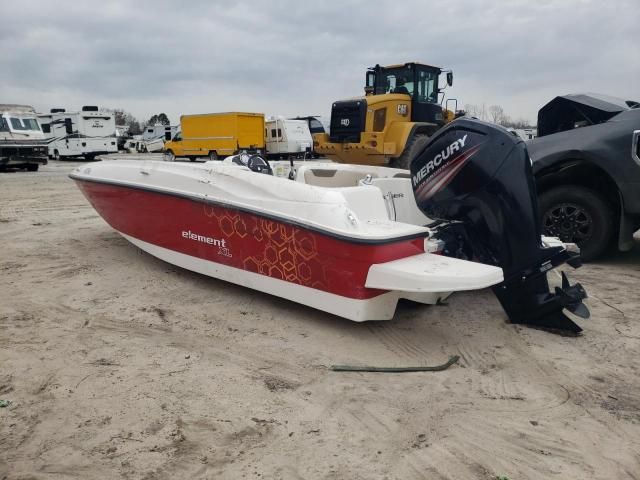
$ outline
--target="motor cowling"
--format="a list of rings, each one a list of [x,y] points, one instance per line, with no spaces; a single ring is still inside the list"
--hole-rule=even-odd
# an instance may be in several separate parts
[[[546,275],[547,271],[565,262],[575,267],[580,265],[579,257],[561,246],[547,247],[542,244],[534,176],[525,143],[501,127],[472,119],[460,118],[437,132],[411,163],[412,184],[417,205],[430,218],[447,221],[436,233],[447,243],[454,238],[463,245],[450,248],[448,252],[462,252],[470,259],[502,267],[505,281],[492,288],[512,322],[580,332],[581,328],[561,312],[565,308],[581,316],[588,316],[588,311],[581,301],[587,295],[579,284],[571,286],[563,274],[563,286],[550,293]]]

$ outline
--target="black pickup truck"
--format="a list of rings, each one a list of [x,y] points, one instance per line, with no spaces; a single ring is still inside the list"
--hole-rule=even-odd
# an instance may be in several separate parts
[[[527,142],[536,180],[542,226],[546,235],[560,237],[563,241],[578,243],[584,260],[592,260],[614,245],[623,252],[633,247],[633,234],[640,226],[640,103],[593,94],[574,94],[557,97],[539,110],[538,117],[538,138]]]

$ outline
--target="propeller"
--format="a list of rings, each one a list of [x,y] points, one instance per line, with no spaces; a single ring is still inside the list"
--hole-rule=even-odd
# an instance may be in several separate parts
[[[587,298],[587,293],[579,282],[571,286],[565,273],[562,271],[562,287],[555,287],[555,293],[558,301],[561,305],[572,313],[582,318],[586,319],[590,317],[590,313],[587,307],[582,302],[583,298]]]

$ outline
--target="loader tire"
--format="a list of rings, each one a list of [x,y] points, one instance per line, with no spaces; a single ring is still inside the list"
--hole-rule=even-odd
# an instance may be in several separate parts
[[[429,136],[425,134],[416,134],[410,137],[402,153],[399,157],[392,159],[389,165],[390,167],[408,170],[412,161],[422,150],[428,141],[429,140]]]

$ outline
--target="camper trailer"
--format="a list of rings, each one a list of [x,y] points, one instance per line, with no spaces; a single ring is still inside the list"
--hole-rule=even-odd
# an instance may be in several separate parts
[[[11,104],[0,104],[0,171],[9,168],[21,168],[36,172],[41,164],[47,164],[47,145],[43,133],[37,120],[35,111],[32,106]]]
[[[165,142],[171,140],[179,130],[179,126],[175,125],[174,126],[157,124],[155,125],[150,125],[144,128],[141,141],[138,142],[136,148],[138,152],[158,152],[163,150]]]
[[[178,125],[165,125],[158,124],[151,126],[146,126],[142,135],[142,139],[146,141],[161,138],[166,141],[168,141],[172,139],[178,131],[179,127]]]
[[[44,134],[49,140],[49,156],[56,159],[67,157],[83,157],[88,160],[93,160],[97,155],[109,153],[117,153],[118,149],[116,134],[115,117],[111,112],[101,111],[95,106],[84,106],[80,112],[68,112],[64,109],[52,108],[49,114],[38,114]]]
[[[268,158],[277,158],[302,157],[311,152],[313,142],[307,120],[294,120],[279,118],[271,118],[265,122],[265,131],[266,149]]]
[[[330,123],[329,119],[319,115],[313,115],[311,116],[300,116],[289,119],[292,120],[304,120],[308,125],[312,138],[316,134],[330,134]],[[312,154],[313,158],[320,158],[320,155],[314,152],[312,144]]]
[[[303,120],[307,122],[312,136],[317,133],[329,133],[329,120],[319,115],[313,115],[311,116],[299,116],[290,119],[293,120]]]

